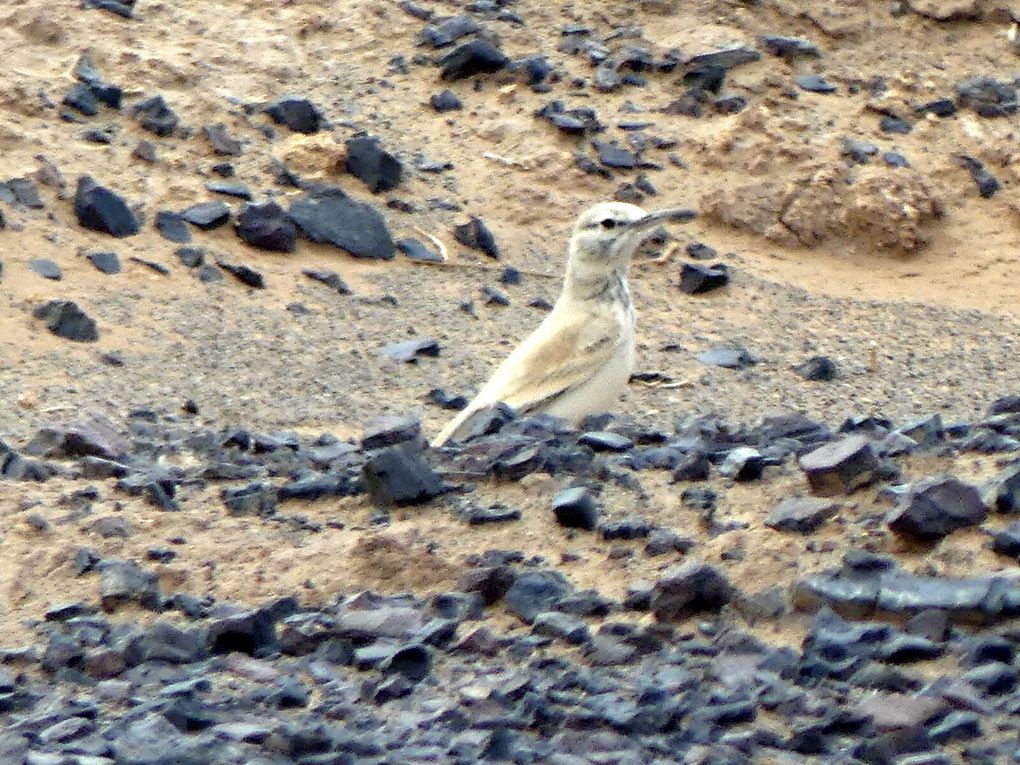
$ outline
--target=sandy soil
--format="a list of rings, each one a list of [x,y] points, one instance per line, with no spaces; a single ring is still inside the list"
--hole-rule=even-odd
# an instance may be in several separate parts
[[[955,83],[973,74],[1010,78],[1018,67],[1002,12],[974,21],[946,22],[889,13],[887,4],[701,2],[678,13],[667,3],[516,3],[525,26],[488,21],[510,57],[545,53],[563,77],[550,94],[535,94],[514,77],[453,84],[466,108],[443,116],[430,110],[427,97],[445,87],[431,65],[391,71],[393,57],[414,58],[420,23],[391,2],[139,2],[135,21],[34,0],[14,0],[0,10],[0,179],[44,172],[43,211],[3,208],[0,311],[0,437],[22,444],[39,426],[93,409],[119,420],[138,406],[176,415],[189,398],[199,404],[198,424],[358,436],[365,422],[387,413],[416,413],[433,432],[448,414],[424,401],[431,387],[467,394],[542,315],[527,303],[556,296],[566,233],[579,210],[612,194],[632,173],[607,181],[575,169],[577,142],[532,115],[551,98],[595,107],[608,128],[601,138],[625,141],[620,119],[647,118],[650,133],[677,143],[645,154],[664,168],[648,174],[658,192],[645,206],[695,206],[705,214],[680,230],[666,262],[635,264],[632,285],[639,312],[639,364],[684,384],[675,388],[631,387],[619,411],[664,426],[685,415],[715,412],[747,423],[776,408],[800,409],[835,426],[847,414],[878,412],[901,421],[937,410],[948,420],[978,418],[994,397],[1015,391],[1018,249],[1016,118],[989,121],[964,110],[952,118],[915,118],[909,105],[952,96]],[[466,554],[492,548],[522,549],[559,566],[565,552],[579,556],[560,567],[577,584],[620,598],[630,582],[653,579],[675,559],[609,556],[611,544],[556,528],[547,509],[556,480],[479,488],[477,500],[521,507],[526,520],[508,526],[465,529],[444,503],[400,514],[384,532],[369,528],[366,501],[312,503],[283,509],[324,525],[317,534],[285,522],[257,524],[228,517],[211,490],[183,497],[181,514],[162,514],[101,484],[99,500],[79,515],[59,499],[80,486],[57,479],[41,486],[7,485],[0,496],[0,610],[7,644],[52,602],[95,598],[95,578],[74,579],[69,562],[77,546],[93,546],[104,556],[143,560],[148,548],[173,546],[179,557],[158,569],[165,588],[245,602],[297,591],[315,602],[360,588],[430,591],[452,586]],[[259,193],[287,196],[273,181],[273,160],[382,206],[387,197],[415,203],[418,213],[383,208],[394,236],[436,235],[451,251],[446,266],[361,262],[323,246],[302,243],[294,255],[269,254],[243,246],[228,228],[196,234],[194,244],[263,272],[268,289],[196,282],[150,225],[157,211],[204,201],[216,161],[200,127],[220,122],[246,143],[236,176]],[[722,486],[720,516],[748,523],[748,528],[708,540],[665,475],[642,475],[644,498],[608,486],[600,500],[609,517],[635,511],[698,540],[694,555],[721,564],[738,585],[753,592],[831,564],[851,545],[901,552],[908,566],[958,575],[999,569],[983,532],[959,532],[932,551],[903,550],[869,519],[886,507],[869,492],[853,497],[822,532],[803,540],[763,528],[762,516],[779,498],[805,490],[797,470],[784,467],[759,486]],[[659,111],[683,93],[676,74],[648,74],[648,86],[602,95],[569,84],[592,75],[587,61],[555,51],[565,23],[584,23],[604,37],[616,26],[640,25],[653,52],[678,47],[688,56],[771,32],[809,37],[825,55],[788,64],[770,56],[731,71],[724,91],[748,98],[740,115],[673,116]],[[155,140],[124,114],[107,110],[88,122],[116,129],[108,147],[81,141],[86,125],[63,122],[53,107],[71,84],[74,62],[87,50],[106,81],[124,86],[126,103],[161,92],[194,135]],[[85,172],[124,195],[149,221],[140,235],[119,241],[77,227],[70,200],[77,177]],[[407,163],[407,180],[394,192],[373,200],[357,180],[338,172],[345,140],[357,130],[369,130]],[[319,103],[334,128],[314,136],[262,132],[269,119],[242,109],[292,92]],[[684,246],[693,240],[710,244],[736,272],[730,287],[707,296],[685,297],[677,289]],[[100,323],[100,342],[81,346],[52,337],[31,315],[31,306],[54,297],[74,299]],[[504,255],[498,264],[454,244],[451,228],[471,213],[488,222]],[[848,166],[838,153],[845,135],[905,154],[913,169]],[[441,356],[404,366],[379,357],[382,345],[410,336],[439,338]],[[703,367],[696,353],[727,343],[745,346],[760,362],[740,372]],[[835,359],[841,376],[830,384],[805,383],[790,367],[819,352]],[[496,283],[504,264],[525,272],[507,307],[484,304],[478,289]],[[979,479],[995,468],[988,459],[910,464],[916,475],[943,469]],[[1004,188],[983,200],[956,154],[981,159]],[[309,266],[338,271],[356,294],[342,297],[300,275]],[[89,529],[97,517],[123,515],[134,531],[127,539],[101,539]],[[113,278],[97,273],[83,256],[98,249],[118,251],[126,270]],[[793,77],[818,72],[840,88],[836,96],[797,92]],[[881,133],[878,108],[916,121],[909,136]],[[26,268],[37,257],[53,258],[65,271],[62,282],[48,282]],[[153,139],[160,159],[152,166],[131,156],[139,140]],[[417,155],[454,164],[437,176],[412,169]],[[169,277],[127,261],[131,255],[167,265]],[[23,519],[34,511],[51,522],[49,531],[37,532]],[[461,214],[429,207],[434,198],[457,202]],[[459,12],[457,3],[427,3],[439,16]],[[790,220],[780,223],[770,211],[781,197]]]

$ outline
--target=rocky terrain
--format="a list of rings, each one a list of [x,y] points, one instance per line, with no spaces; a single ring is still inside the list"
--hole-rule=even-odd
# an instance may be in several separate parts
[[[1020,761],[1016,651],[1020,610],[1020,400],[1016,386],[1018,9],[990,0],[879,2],[410,2],[83,0],[75,5],[16,0],[0,8],[0,391],[0,762],[52,765],[411,763],[1000,763]],[[572,430],[553,420],[488,411],[466,443],[431,450],[426,442],[556,299],[569,226],[586,205],[613,197],[647,207],[695,207],[695,221],[661,230],[633,265],[631,284],[639,315],[639,368],[618,408]]]

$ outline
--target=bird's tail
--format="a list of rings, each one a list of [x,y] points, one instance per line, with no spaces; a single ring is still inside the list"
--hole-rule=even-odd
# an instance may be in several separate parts
[[[462,410],[446,424],[431,442],[431,447],[439,447],[443,445],[455,435],[468,418],[476,412],[479,408],[469,405]]]

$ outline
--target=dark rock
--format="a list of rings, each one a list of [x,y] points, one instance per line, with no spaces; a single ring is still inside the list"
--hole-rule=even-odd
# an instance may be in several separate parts
[[[651,596],[650,607],[658,620],[667,621],[679,619],[701,611],[716,611],[728,603],[734,591],[726,578],[718,569],[705,563],[691,562],[667,571],[655,585]]]
[[[644,539],[652,532],[652,526],[647,520],[637,515],[629,515],[621,519],[605,522],[599,526],[599,531],[602,538],[607,541]]]
[[[471,525],[480,525],[511,522],[520,520],[522,516],[521,511],[501,505],[495,505],[491,507],[479,507],[470,505],[456,513]]]
[[[95,320],[85,314],[75,302],[64,300],[51,300],[33,309],[33,317],[44,320],[49,331],[62,338],[77,342],[93,342],[99,340],[99,332]]]
[[[220,258],[216,258],[216,263],[220,268],[230,274],[244,285],[257,289],[265,289],[265,281],[263,275],[259,272],[244,264],[232,264]]]
[[[128,603],[136,603],[149,610],[158,610],[161,604],[159,580],[154,572],[142,569],[133,562],[112,561],[100,564],[100,602],[104,610],[113,611],[121,605]]]
[[[355,257],[389,260],[395,256],[395,247],[385,222],[377,210],[370,205],[350,199],[340,189],[327,189],[307,194],[293,201],[290,206],[289,216],[308,240],[318,243],[326,243],[345,250]]]
[[[896,117],[888,116],[884,116],[880,119],[879,126],[880,130],[885,133],[898,134],[909,134],[912,130],[912,126],[906,121]]]
[[[553,498],[552,506],[557,522],[562,526],[569,528],[579,528],[587,530],[591,530],[596,527],[598,519],[598,513],[595,501],[587,489],[580,487],[563,490]]]
[[[207,627],[206,640],[208,651],[213,654],[243,653],[252,656],[266,655],[277,645],[274,613],[265,609],[256,609],[233,614],[212,620]]]
[[[6,182],[6,186],[13,195],[17,204],[32,209],[43,209],[45,205],[39,196],[35,183],[30,178],[24,177],[19,178],[13,178]]]
[[[81,226],[88,229],[106,233],[118,238],[134,235],[140,230],[139,222],[121,197],[108,189],[98,185],[88,176],[81,176],[78,181],[74,204],[75,213]]]
[[[180,247],[175,250],[175,253],[183,265],[188,268],[196,268],[202,265],[205,261],[205,252],[202,248],[188,247]]]
[[[913,484],[896,509],[889,514],[886,521],[890,529],[896,533],[926,541],[937,540],[957,529],[979,524],[985,520],[987,512],[975,487],[950,477],[936,477]]]
[[[140,159],[145,162],[152,164],[158,161],[157,149],[151,141],[145,140],[140,140],[132,152],[131,156]]]
[[[422,431],[420,421],[412,416],[384,416],[371,421],[365,426],[361,441],[362,449],[368,451],[395,445],[419,439]]]
[[[593,146],[597,151],[599,160],[605,167],[620,169],[632,169],[636,167],[638,160],[636,154],[629,150],[618,146],[614,143],[599,141],[593,141]]]
[[[1010,666],[1000,662],[989,662],[978,666],[965,672],[962,679],[981,690],[986,695],[1002,695],[1011,693],[1017,688],[1017,672]]]
[[[302,274],[312,280],[320,283],[332,289],[342,295],[348,295],[352,294],[352,290],[337,272],[315,269],[303,269]]]
[[[273,515],[277,509],[278,494],[276,488],[260,483],[254,483],[246,486],[224,488],[221,492],[221,499],[229,513],[236,515],[255,515],[265,517]]]
[[[445,89],[439,93],[433,94],[430,98],[430,104],[435,111],[441,113],[458,110],[462,110],[462,102],[451,90]]]
[[[980,719],[975,713],[966,711],[956,711],[950,713],[938,723],[929,729],[928,734],[932,741],[939,744],[943,744],[955,741],[968,740],[980,737],[982,733]]]
[[[729,281],[729,273],[727,267],[723,264],[716,264],[712,266],[690,263],[686,263],[682,265],[681,274],[680,291],[686,294],[698,294],[711,291],[727,285]]]
[[[467,224],[454,226],[454,238],[462,245],[481,252],[494,259],[498,259],[500,254],[493,235],[484,222],[476,216],[472,216]]]
[[[676,552],[684,555],[694,547],[694,541],[669,529],[654,529],[648,536],[644,549],[645,554],[649,556],[658,556]]]
[[[422,30],[421,37],[422,42],[434,48],[444,47],[450,45],[461,37],[478,32],[481,26],[468,15],[449,17],[437,24],[427,26]]]
[[[167,211],[161,211],[157,213],[155,223],[157,229],[161,236],[169,241],[177,243],[187,243],[191,241],[191,234],[184,219],[179,213]]]
[[[887,151],[883,153],[882,157],[887,166],[895,168],[902,168],[909,167],[910,164],[906,157],[900,152]]]
[[[205,126],[203,131],[214,153],[220,156],[240,156],[242,153],[242,143],[228,134],[225,126],[222,122],[217,124]]]
[[[839,505],[834,502],[823,499],[804,497],[786,499],[774,507],[764,521],[766,526],[780,530],[807,534],[811,533],[821,526],[825,521],[834,516],[839,509]]]
[[[578,444],[589,447],[596,452],[622,452],[627,451],[633,447],[633,441],[625,435],[608,431],[589,431],[581,435],[578,439]]]
[[[143,129],[162,137],[172,135],[179,122],[179,118],[166,102],[161,95],[154,95],[137,103],[132,107],[131,112]]]
[[[837,87],[826,80],[821,75],[808,74],[798,76],[795,81],[798,86],[805,91],[823,94],[831,94],[837,92]]]
[[[863,140],[844,137],[841,141],[841,155],[846,157],[858,164],[867,164],[872,157],[876,156],[879,152],[879,147],[872,143]]]
[[[243,183],[220,181],[211,181],[206,183],[206,189],[211,192],[220,194],[248,201],[253,200],[253,195],[249,187]]]
[[[437,63],[442,67],[441,78],[445,80],[455,80],[462,79],[485,73],[493,73],[506,67],[511,61],[494,44],[484,39],[475,39],[461,45],[441,58]]]
[[[445,488],[441,477],[417,455],[402,447],[391,447],[380,451],[369,459],[363,467],[362,476],[367,490],[374,504],[378,507],[398,506],[422,504],[445,492]]]
[[[418,262],[435,263],[440,263],[444,262],[442,255],[435,253],[427,248],[419,240],[412,238],[405,238],[397,241],[396,245],[397,249],[405,255],[410,260]]]
[[[236,226],[236,232],[239,238],[251,245],[261,249],[278,252],[292,252],[295,248],[297,228],[286,212],[277,202],[271,200],[257,204],[246,204],[241,207]]]
[[[34,258],[29,261],[28,265],[31,271],[44,278],[57,281],[62,280],[62,272],[59,266],[52,260],[41,258]]]
[[[401,163],[395,156],[381,148],[378,138],[363,134],[359,134],[346,141],[347,156],[345,166],[346,171],[363,182],[373,194],[394,189],[400,184],[403,171]]]
[[[840,494],[849,494],[873,481],[876,477],[879,466],[878,459],[868,438],[861,435],[852,435],[821,446],[801,456],[798,461],[801,468],[805,473],[813,493],[825,496]]]
[[[96,116],[99,112],[99,102],[92,87],[84,83],[76,83],[71,87],[62,100],[62,104],[71,108],[86,116]]]
[[[978,188],[979,194],[982,198],[990,198],[1002,187],[998,181],[984,166],[980,161],[968,156],[960,155],[958,158],[962,165],[970,172],[971,176]]]
[[[569,593],[570,587],[566,580],[558,571],[550,570],[529,571],[518,576],[506,591],[503,599],[508,610],[530,625],[541,612],[554,610],[556,603]]]
[[[180,216],[187,222],[203,230],[211,230],[226,224],[229,220],[231,211],[229,206],[225,202],[218,200],[194,204],[182,211]]]
[[[121,272],[121,266],[118,258],[116,254],[112,252],[96,252],[89,253],[86,257],[95,268],[101,272],[107,274],[115,274]]]
[[[1017,94],[1016,87],[1011,83],[1005,81],[1001,82],[987,77],[972,77],[962,81],[956,86],[956,90],[960,107],[969,108],[982,117],[1003,117],[1017,113]]]
[[[574,645],[580,645],[589,641],[590,635],[587,623],[580,617],[558,611],[549,611],[536,614],[532,623],[532,629],[537,634],[557,638]]]
[[[719,468],[720,475],[739,481],[749,481],[759,479],[763,472],[765,463],[764,459],[759,451],[750,447],[739,447],[729,451]]]
[[[701,481],[709,479],[711,471],[711,463],[706,455],[697,451],[686,453],[673,471],[671,482]]]
[[[278,124],[284,125],[293,131],[308,134],[316,133],[325,126],[325,120],[320,110],[307,99],[296,97],[284,97],[264,107],[263,112],[267,114]]]
[[[794,367],[794,371],[805,380],[814,381],[832,381],[836,376],[836,367],[834,362],[826,356],[814,356]]]
[[[783,58],[789,61],[802,57],[821,57],[821,50],[812,42],[803,38],[787,37],[776,35],[762,35],[760,40],[770,54]]]
[[[484,304],[489,305],[493,305],[506,306],[510,305],[510,300],[505,293],[493,287],[486,285],[481,288],[481,293],[484,300]]]
[[[1020,561],[1020,522],[1013,522],[1005,527],[1005,528],[994,533],[992,544],[992,548],[996,553],[1010,557]]]

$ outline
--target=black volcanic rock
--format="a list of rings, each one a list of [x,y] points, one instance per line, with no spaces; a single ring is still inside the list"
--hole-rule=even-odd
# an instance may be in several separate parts
[[[598,519],[598,513],[595,501],[588,490],[582,487],[576,487],[563,490],[553,498],[552,506],[557,522],[562,526],[569,528],[579,528],[587,530],[591,530],[596,527]]]
[[[983,117],[1003,117],[1017,113],[1017,91],[1015,85],[1006,81],[999,81],[986,77],[972,77],[962,81],[956,86],[956,90],[960,106],[971,109]]]
[[[528,571],[517,576],[507,590],[503,597],[507,609],[529,624],[541,613],[555,609],[556,604],[570,592],[570,586],[562,574],[554,570]]]
[[[422,504],[443,493],[445,488],[441,477],[416,454],[408,449],[398,446],[381,450],[367,461],[363,467],[362,476],[366,488],[374,504],[379,507],[400,506]]]
[[[50,332],[62,338],[78,342],[93,342],[99,339],[99,333],[95,320],[86,315],[74,302],[65,300],[52,300],[37,307],[32,311],[35,318],[44,320]]]
[[[292,252],[295,248],[297,233],[297,228],[286,212],[277,202],[271,200],[257,204],[244,204],[237,218],[236,231],[238,237],[252,246],[266,250],[280,252]]]
[[[163,238],[175,243],[187,243],[191,241],[191,233],[184,219],[179,213],[170,211],[159,211],[156,216],[155,225],[157,230]]]
[[[136,603],[150,610],[157,610],[160,603],[160,590],[159,581],[155,573],[141,568],[133,562],[112,561],[100,564],[100,601],[104,610],[111,611],[126,603]]]
[[[217,257],[216,264],[223,270],[230,274],[244,285],[257,289],[265,289],[265,281],[262,274],[249,266],[242,264],[234,264]]]
[[[462,103],[458,96],[450,89],[445,89],[439,93],[433,94],[430,98],[430,104],[435,111],[439,113],[462,110]]]
[[[116,253],[110,252],[93,252],[85,256],[96,269],[105,274],[115,274],[120,272],[121,268],[120,262]]]
[[[476,216],[471,216],[469,222],[464,224],[455,226],[454,231],[454,237],[456,241],[465,246],[481,252],[494,259],[498,259],[500,254],[493,235],[484,222]]]
[[[927,541],[939,539],[957,529],[982,523],[988,514],[976,487],[950,477],[935,477],[914,484],[900,502],[897,508],[887,516],[887,525],[896,533]]]
[[[681,274],[680,291],[686,294],[699,294],[720,288],[728,284],[729,280],[728,268],[723,264],[715,264],[711,266],[694,263],[686,263],[682,265]]]
[[[724,575],[716,568],[705,563],[691,562],[671,569],[664,574],[654,586],[651,597],[650,607],[659,621],[668,621],[682,618],[701,611],[716,611],[729,602],[733,594],[733,589]]]
[[[808,359],[794,367],[794,371],[802,378],[809,381],[832,381],[836,376],[836,367],[834,362],[826,356],[815,356]]]
[[[374,207],[351,199],[339,189],[325,189],[306,194],[294,200],[290,205],[289,216],[308,240],[318,243],[326,243],[345,250],[355,257],[385,260],[391,260],[395,255],[395,246],[384,219]]]
[[[441,58],[438,63],[442,68],[441,76],[442,80],[455,80],[462,79],[485,73],[493,73],[502,69],[510,63],[510,59],[491,42],[478,38],[470,41],[459,46]]]
[[[278,124],[284,125],[296,132],[308,134],[316,133],[325,126],[325,120],[319,109],[307,99],[296,97],[284,97],[264,107],[263,111],[267,114]]]
[[[214,153],[220,156],[240,156],[242,152],[242,145],[239,140],[229,135],[223,122],[217,124],[205,126],[203,131]]]
[[[796,532],[806,534],[813,532],[838,511],[840,505],[828,500],[810,497],[796,497],[782,501],[771,510],[765,520],[765,525],[778,530]]]
[[[347,156],[345,164],[346,171],[363,182],[373,194],[395,188],[400,184],[403,171],[401,163],[394,155],[382,149],[377,138],[363,134],[359,134],[346,141]]]
[[[135,104],[131,109],[131,113],[143,129],[162,137],[172,135],[179,122],[179,118],[162,96],[157,94],[149,97]]]
[[[90,176],[81,176],[78,181],[74,204],[75,213],[81,226],[88,229],[106,233],[118,238],[126,237],[138,233],[140,227],[137,218],[121,197],[112,191],[95,183]]]
[[[181,212],[181,217],[189,223],[203,230],[211,230],[226,224],[230,220],[231,209],[226,203],[220,200],[213,200],[192,205]]]
[[[821,57],[821,51],[812,41],[803,38],[787,37],[776,35],[762,35],[760,40],[770,54],[780,57],[790,61],[800,57]]]
[[[806,475],[813,493],[825,496],[843,493],[848,494],[874,480],[877,474],[879,462],[871,443],[864,435],[851,435],[836,441],[825,444],[801,456],[799,460],[799,465]]]
[[[341,295],[349,295],[353,293],[349,286],[337,272],[317,269],[303,269],[302,274],[312,280],[320,283],[334,290]]]

